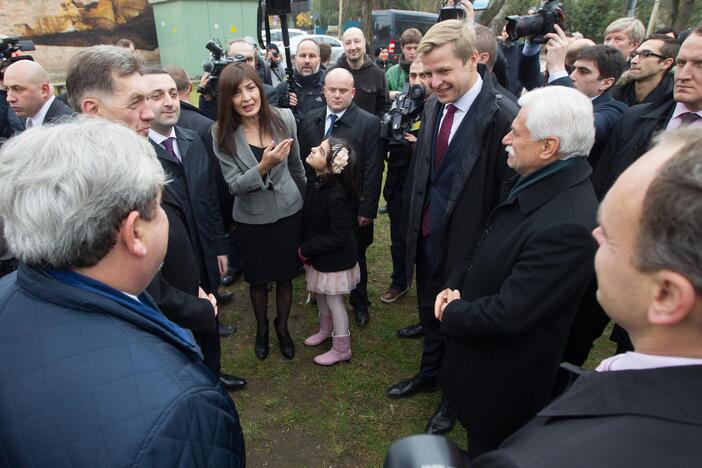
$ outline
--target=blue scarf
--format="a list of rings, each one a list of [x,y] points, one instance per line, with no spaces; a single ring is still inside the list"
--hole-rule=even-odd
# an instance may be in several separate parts
[[[80,289],[89,291],[109,299],[115,302],[167,330],[179,338],[187,347],[196,349],[197,347],[193,336],[190,331],[179,326],[166,318],[151,302],[144,293],[138,295],[139,300],[136,300],[119,290],[112,288],[106,284],[70,270],[61,270],[46,267],[45,272],[58,281]]]

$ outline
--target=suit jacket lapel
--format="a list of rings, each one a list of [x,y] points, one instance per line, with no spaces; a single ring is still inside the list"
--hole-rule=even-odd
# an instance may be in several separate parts
[[[236,156],[241,162],[249,168],[253,168],[257,166],[259,162],[255,157],[252,152],[247,141],[242,127],[241,126],[235,131],[234,138],[235,136]]]

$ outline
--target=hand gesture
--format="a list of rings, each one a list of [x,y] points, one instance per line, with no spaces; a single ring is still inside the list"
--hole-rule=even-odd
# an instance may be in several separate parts
[[[274,146],[273,140],[265,149],[260,163],[259,164],[260,171],[262,175],[264,174],[279,164],[287,158],[293,141],[293,139],[286,139]]]
[[[462,7],[465,13],[464,22],[470,25],[473,25],[475,21],[475,12],[471,1],[467,0],[459,0],[461,1],[454,0],[454,6]]]
[[[447,288],[439,293],[436,298],[434,312],[436,318],[440,321],[442,320],[444,311],[448,304],[453,301],[461,299],[460,291]]]
[[[565,62],[569,40],[558,24],[553,27],[557,32],[544,35],[547,40],[546,47],[547,54],[546,55],[547,68],[550,74],[565,71]]]

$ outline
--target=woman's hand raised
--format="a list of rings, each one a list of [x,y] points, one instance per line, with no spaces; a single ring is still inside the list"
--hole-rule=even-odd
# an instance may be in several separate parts
[[[274,146],[274,142],[271,142],[264,150],[259,166],[259,171],[262,177],[269,171],[286,159],[290,151],[293,139],[286,139]]]

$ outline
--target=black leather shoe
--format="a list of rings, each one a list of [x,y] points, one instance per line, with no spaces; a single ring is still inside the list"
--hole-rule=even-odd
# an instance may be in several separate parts
[[[442,398],[442,401],[433,416],[429,419],[425,428],[425,433],[430,434],[444,434],[450,432],[453,428],[456,422],[456,418],[450,403],[446,398]]]
[[[232,301],[234,294],[235,293],[227,291],[218,292],[218,293],[216,297],[218,305],[221,305],[226,304]]]
[[[404,380],[389,387],[386,392],[387,397],[396,399],[403,398],[407,398],[415,395],[419,393],[430,393],[438,390],[436,383],[432,381],[420,380],[419,376],[415,374],[412,378]]]
[[[246,385],[246,381],[242,378],[230,374],[220,373],[220,381],[224,387],[228,391],[234,391],[242,389]]]
[[[260,360],[264,360],[268,357],[269,351],[269,340],[268,325],[266,324],[265,332],[257,331],[255,343],[255,353],[256,357]]]
[[[403,328],[402,328],[397,331],[397,336],[401,338],[409,339],[413,339],[420,338],[424,336],[424,332],[423,328],[421,324],[418,324]]]
[[[232,273],[228,272],[222,277],[221,281],[221,285],[226,287],[231,286],[234,282],[234,277]]]
[[[274,321],[274,325],[279,343],[281,353],[285,358],[289,360],[293,359],[295,352],[294,344],[290,335],[286,324],[284,331],[281,333],[278,326],[278,317]]]
[[[221,338],[222,337],[226,337],[231,335],[236,332],[237,329],[236,326],[228,325],[220,323],[219,322],[218,328],[218,332]]]
[[[368,309],[366,308],[354,308],[355,317],[355,321],[358,326],[360,327],[364,327],[369,321],[369,316]]]

